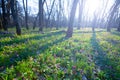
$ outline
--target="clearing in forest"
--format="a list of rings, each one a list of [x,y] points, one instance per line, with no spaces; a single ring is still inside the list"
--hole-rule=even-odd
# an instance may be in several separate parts
[[[109,32],[104,31],[106,30],[97,30],[93,32],[89,29],[85,29],[81,30],[74,30],[73,37],[69,39],[65,38],[65,31],[61,30],[48,31],[43,34],[31,31],[20,36],[17,36],[13,34],[11,35],[0,35],[0,72],[0,79],[7,80],[20,79],[27,80],[34,80],[38,79],[45,80],[59,80],[61,79],[68,80],[72,79],[77,80],[86,80],[84,79],[93,80],[120,80],[120,33],[115,31]]]

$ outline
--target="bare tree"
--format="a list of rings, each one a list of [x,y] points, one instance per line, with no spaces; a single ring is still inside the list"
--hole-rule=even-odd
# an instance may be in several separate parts
[[[50,23],[50,17],[53,11],[54,3],[55,5],[55,0],[53,0],[52,5],[49,12],[48,8],[47,1],[46,4],[48,15],[46,26],[47,27],[49,27]]]
[[[119,27],[118,25],[117,31],[119,31],[120,33],[120,21],[119,23]]]
[[[57,24],[56,28],[58,31],[58,29],[61,25],[60,20],[61,22],[61,13],[62,9],[61,0],[59,0],[59,7],[57,13]]]
[[[109,33],[111,30],[111,26],[114,15],[115,11],[116,12],[118,5],[119,7],[120,1],[118,0],[116,0],[114,4],[111,9],[110,16],[108,23],[107,30]]]
[[[25,21],[26,29],[29,29],[28,24],[28,0],[26,0],[26,7],[25,4],[24,0],[23,1],[23,7],[25,14]]]
[[[6,32],[8,30],[7,27],[7,22],[6,15],[5,10],[6,12],[5,7],[5,0],[2,0],[2,6],[3,18],[2,22],[3,26],[3,28]]]
[[[16,31],[17,35],[21,35],[21,29],[18,22],[18,16],[17,5],[17,1],[15,0],[10,0],[11,11],[14,23],[16,27]]]
[[[84,3],[83,0],[80,0],[79,3],[79,13],[78,24],[78,28],[79,30],[81,26],[81,22],[83,10]]]
[[[96,25],[97,21],[97,17],[95,12],[94,14],[94,17],[92,23],[92,30],[94,33]]]
[[[33,31],[35,29],[36,25],[39,15],[39,12],[35,18],[34,22],[33,23]]]
[[[41,31],[42,33],[43,29],[43,15],[44,17],[43,12],[43,7],[45,0],[43,1],[44,0],[39,0],[39,28],[40,26],[39,31]]]
[[[69,37],[67,38],[72,37],[73,31],[73,23],[75,15],[77,4],[79,0],[74,0],[72,6],[71,12],[70,13],[70,17],[68,25],[68,29],[66,35],[66,37]]]

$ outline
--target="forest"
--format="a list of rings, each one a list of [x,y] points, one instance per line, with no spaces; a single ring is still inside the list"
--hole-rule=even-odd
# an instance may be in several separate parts
[[[0,0],[0,80],[120,80],[120,0]]]

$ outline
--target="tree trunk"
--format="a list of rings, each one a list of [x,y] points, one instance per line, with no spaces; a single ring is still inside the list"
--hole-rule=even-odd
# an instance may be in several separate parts
[[[56,30],[58,30],[60,26],[59,22],[60,24],[60,11],[57,11],[57,21]]]
[[[107,27],[107,31],[110,32],[111,30],[111,26],[114,15],[115,11],[116,13],[117,7],[118,7],[120,3],[119,0],[116,0],[114,6],[113,6],[111,11],[110,16]]]
[[[119,31],[120,33],[120,27],[118,27],[117,31]]]
[[[43,15],[44,17],[43,12],[43,4],[42,0],[39,0],[39,28],[40,26],[39,31],[41,31],[42,33],[43,29]]]
[[[79,0],[74,0],[73,3],[72,8],[70,13],[70,17],[68,25],[68,29],[66,35],[67,38],[72,37],[73,31],[73,23],[75,15],[77,5],[78,1]]]
[[[93,33],[95,31],[94,27],[93,25],[92,29]]]
[[[61,20],[61,10],[62,12],[61,4],[61,0],[59,0],[59,9],[57,13],[57,28],[56,29],[58,30],[60,26],[61,28],[61,22],[60,24]]]
[[[55,0],[53,0],[52,5],[50,9],[50,13],[48,8],[47,1],[46,4],[48,15],[48,19],[47,17],[48,22],[47,20],[46,25],[47,28],[50,27],[50,17],[52,13],[55,2]]]
[[[120,33],[120,22],[119,25],[117,29],[117,31],[119,31]]]
[[[5,2],[6,1],[2,0],[2,6],[3,18],[2,22],[3,26],[3,28],[6,32],[8,30],[7,28],[7,24],[6,20],[7,22],[6,18],[5,7]]]
[[[107,32],[111,32],[111,27],[109,26],[107,26]]]
[[[25,4],[24,0],[23,1],[23,6],[25,14],[25,24],[27,31],[29,29],[28,24],[28,0],[26,0],[26,6],[25,8]]]
[[[96,25],[97,21],[97,16],[94,12],[94,17],[92,23],[92,29],[93,33],[95,31],[95,27],[98,25]]]
[[[78,25],[77,29],[80,29],[81,25],[81,20],[83,11],[83,7],[84,5],[83,0],[80,1],[82,2],[79,2],[79,19],[78,17],[79,21],[78,19]]]
[[[35,29],[37,20],[39,16],[39,13],[38,13],[33,23],[33,31]]]
[[[18,20],[17,7],[17,1],[15,0],[10,0],[11,10],[14,23],[16,27],[16,31],[17,35],[21,35],[21,29],[19,25]]]
[[[26,0],[26,8],[25,15],[26,27],[27,31],[29,29],[28,24],[28,0]]]

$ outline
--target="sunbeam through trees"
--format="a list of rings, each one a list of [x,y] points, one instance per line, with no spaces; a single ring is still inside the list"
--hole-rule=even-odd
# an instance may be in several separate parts
[[[120,0],[0,0],[0,80],[120,80]]]

